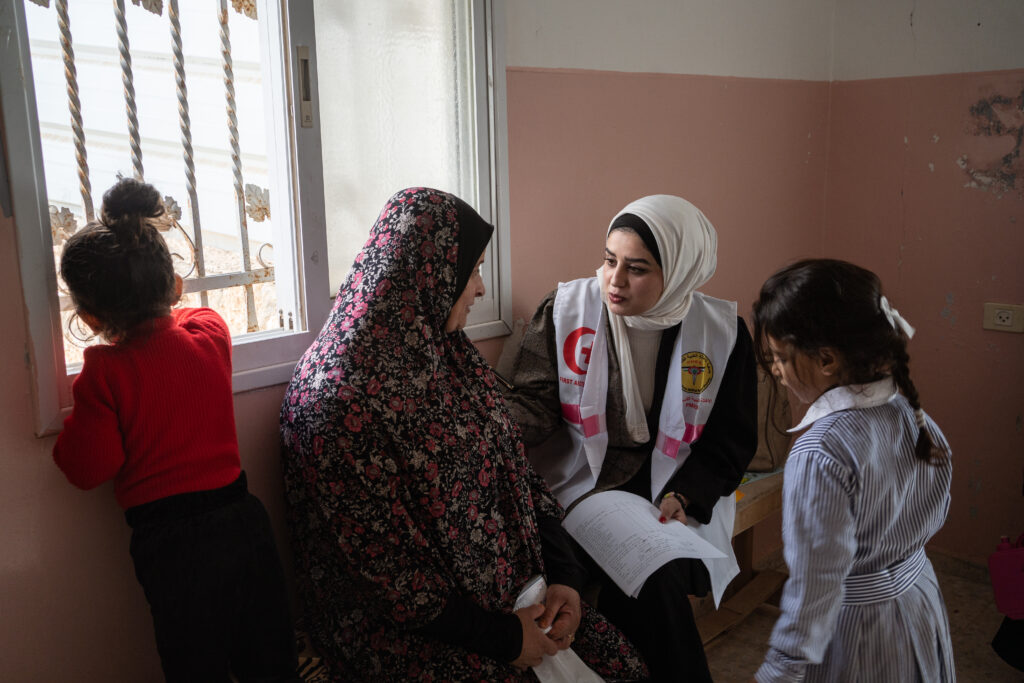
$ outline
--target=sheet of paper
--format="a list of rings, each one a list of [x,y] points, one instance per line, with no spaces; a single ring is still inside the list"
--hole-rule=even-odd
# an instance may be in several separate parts
[[[564,683],[568,681],[579,683],[604,683],[603,679],[586,665],[572,649],[558,650],[554,655],[545,655],[540,663],[532,668],[540,683]],[[515,603],[514,610],[543,602],[546,596],[547,584],[545,578],[540,574],[530,580],[522,590]],[[548,626],[543,633],[550,631],[552,627]]]
[[[685,525],[677,521],[659,522],[659,509],[643,498],[623,491],[607,491],[593,495],[577,504],[563,522],[563,526],[626,594],[635,597],[648,577],[668,561],[680,558],[722,558],[724,554]]]
[[[543,575],[538,574],[531,578],[521,591],[514,604],[513,611],[517,610],[543,602],[545,598],[547,585],[546,580]]]

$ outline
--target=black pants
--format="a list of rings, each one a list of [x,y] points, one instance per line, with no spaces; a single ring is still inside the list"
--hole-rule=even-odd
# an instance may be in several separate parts
[[[129,509],[125,515],[133,530],[130,550],[136,573],[150,606],[161,663],[167,682],[228,682],[230,672],[240,681],[297,681],[295,641],[282,567],[272,534],[269,517],[261,502],[247,491],[244,472],[236,482],[220,489],[172,496]]]
[[[651,680],[661,682],[695,681],[712,682],[702,642],[689,600],[689,593],[706,594],[709,581],[706,569],[701,561],[685,559],[670,561],[652,574],[644,584],[637,598],[630,598],[604,573],[582,548],[576,545],[577,554],[586,564],[592,579],[600,582],[597,610],[622,631],[643,655],[651,674]]]
[[[991,645],[997,654],[1012,667],[1024,672],[1024,619],[1013,619],[1005,617]]]

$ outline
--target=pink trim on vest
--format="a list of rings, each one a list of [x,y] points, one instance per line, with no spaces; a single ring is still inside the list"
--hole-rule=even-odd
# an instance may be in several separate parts
[[[672,458],[676,458],[678,450],[681,444],[679,440],[668,437],[664,432],[659,431],[657,437],[655,448],[659,451]]]
[[[580,411],[580,406],[571,404],[561,403],[561,410],[563,418],[569,422],[578,425],[582,423],[582,419]]]
[[[606,431],[604,415],[596,415],[586,418],[582,418],[579,405],[562,403],[561,408],[563,418],[573,424],[580,425],[583,430],[585,439]]]
[[[657,450],[674,459],[677,455],[679,448],[683,442],[692,443],[698,439],[703,430],[704,425],[695,425],[687,423],[681,440],[669,437],[663,432],[659,431],[657,437],[655,446]]]
[[[684,433],[681,440],[687,443],[692,443],[700,437],[705,426],[704,424],[696,425],[688,423],[685,426]]]

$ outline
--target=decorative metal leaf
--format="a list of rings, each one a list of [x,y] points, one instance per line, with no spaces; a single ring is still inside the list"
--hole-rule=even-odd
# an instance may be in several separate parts
[[[270,217],[269,189],[262,189],[258,186],[254,184],[245,184],[245,190],[246,212],[255,222],[261,222]]]
[[[160,232],[168,232],[174,228],[181,217],[181,209],[175,200],[169,196],[163,197],[164,213],[152,220]]]
[[[162,15],[163,4],[163,0],[132,0],[133,4],[151,12],[157,15]]]
[[[175,220],[180,221],[182,214],[181,206],[170,196],[168,195],[163,198],[165,213]]]
[[[71,236],[76,232],[78,227],[76,218],[68,208],[64,207],[58,210],[56,206],[50,205],[49,210],[51,225],[51,232],[54,246],[60,246]]]
[[[231,0],[232,6],[235,10],[235,11],[252,19],[257,19],[257,12],[255,0]]]

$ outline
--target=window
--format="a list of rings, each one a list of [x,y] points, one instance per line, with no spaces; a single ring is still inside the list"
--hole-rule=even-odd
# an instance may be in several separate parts
[[[320,111],[331,292],[337,291],[384,201],[396,190],[409,186],[424,185],[455,193],[500,227],[496,198],[505,195],[495,184],[495,131],[504,130],[503,122],[492,121],[492,112],[504,112],[504,101],[492,101],[503,94],[503,69],[495,69],[489,55],[504,52],[487,44],[496,34],[489,26],[491,9],[484,2],[397,0],[382,2],[313,1],[318,56]],[[508,331],[500,322],[496,256],[501,255],[500,238],[493,241],[484,263],[488,295],[472,307],[469,335],[494,336]],[[502,79],[492,93],[488,83],[493,76]]]
[[[467,331],[476,339],[508,332],[500,304],[507,266],[507,181],[504,177],[504,74],[501,62],[500,3],[481,0],[294,2],[222,0],[217,4],[169,1],[79,0],[23,0],[0,9],[0,29],[12,39],[0,45],[0,78],[10,186],[16,224],[37,402],[37,433],[56,431],[71,403],[70,382],[81,359],[81,343],[67,334],[70,304],[55,275],[60,242],[89,219],[118,173],[144,178],[159,189],[176,220],[165,233],[187,283],[188,305],[210,304],[227,318],[233,334],[236,391],[284,382],[325,319],[335,292],[388,195],[408,185],[429,185],[459,194],[498,227],[487,260],[488,298],[476,306]]]

